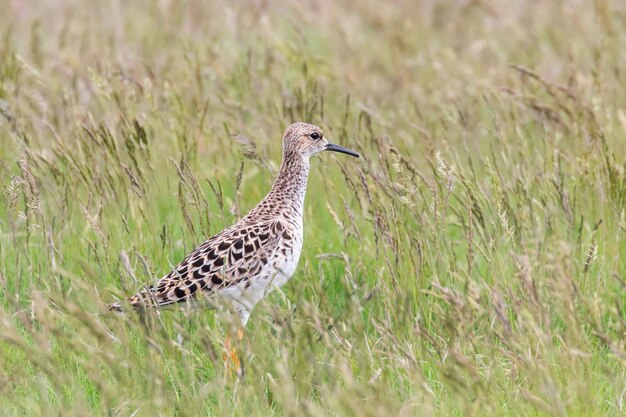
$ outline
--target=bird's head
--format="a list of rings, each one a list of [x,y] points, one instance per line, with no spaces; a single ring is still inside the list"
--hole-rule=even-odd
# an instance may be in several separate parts
[[[289,126],[285,131],[283,138],[283,151],[284,155],[293,154],[299,155],[307,159],[313,155],[323,151],[331,151],[343,153],[359,158],[359,154],[355,152],[329,142],[324,136],[322,129],[314,125],[301,122],[297,122]]]

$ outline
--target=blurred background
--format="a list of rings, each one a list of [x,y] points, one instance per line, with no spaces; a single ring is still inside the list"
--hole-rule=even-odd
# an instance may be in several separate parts
[[[590,106],[606,105],[617,108],[624,98],[618,88],[623,83],[623,3],[603,1],[486,1],[334,2],[325,1],[285,2],[243,1],[234,5],[229,2],[99,2],[88,7],[81,2],[10,2],[2,8],[4,97],[16,95],[6,76],[19,69],[21,86],[16,98],[43,117],[30,121],[35,125],[70,99],[74,104],[57,123],[73,124],[90,117],[97,123],[107,119],[111,110],[103,96],[114,94],[110,99],[142,119],[151,112],[166,111],[164,101],[174,100],[189,113],[182,115],[212,134],[214,125],[221,134],[224,120],[234,129],[264,129],[264,136],[282,131],[285,117],[302,118],[304,109],[295,108],[299,99],[311,107],[319,94],[332,105],[352,98],[348,110],[361,112],[401,145],[418,145],[420,152],[435,140],[439,144],[484,142],[485,133],[476,122],[490,100],[524,108],[534,106],[534,117],[568,125],[571,121],[549,98],[535,97],[542,84],[513,65],[523,66],[549,81],[571,89]],[[442,114],[463,120],[463,124],[446,122]],[[205,119],[200,119],[207,104]]]
[[[434,1],[0,1],[0,399],[2,415],[292,415],[405,415],[617,416],[626,413],[626,236],[626,3],[618,0]],[[226,314],[184,310],[119,316],[108,314],[106,305],[161,277],[193,247],[242,216],[266,194],[280,165],[282,131],[295,120],[319,124],[334,142],[362,153],[359,161],[325,154],[313,160],[305,211],[305,247],[294,279],[255,310],[242,346],[247,378],[238,382],[224,371],[221,359],[224,336],[235,328]]]

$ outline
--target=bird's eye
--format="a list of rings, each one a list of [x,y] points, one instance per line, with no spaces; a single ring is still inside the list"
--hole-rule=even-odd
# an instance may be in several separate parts
[[[310,137],[315,140],[319,139],[320,137],[320,135],[316,132],[314,132],[310,134]]]

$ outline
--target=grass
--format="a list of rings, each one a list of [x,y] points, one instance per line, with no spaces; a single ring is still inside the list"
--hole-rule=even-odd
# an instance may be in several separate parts
[[[195,416],[199,415],[520,416],[617,416],[626,414],[626,78],[626,8],[618,1],[571,2],[411,2],[198,2],[2,2],[0,49],[0,403],[3,415]],[[245,213],[268,191],[278,168],[283,128],[297,119],[319,124],[335,142],[361,152],[361,160],[327,154],[313,160],[305,211],[305,246],[295,278],[255,309],[240,348],[247,367],[247,378],[237,382],[223,371],[223,337],[236,328],[228,312],[169,310],[161,314],[109,314],[107,304],[162,276],[192,248]]]

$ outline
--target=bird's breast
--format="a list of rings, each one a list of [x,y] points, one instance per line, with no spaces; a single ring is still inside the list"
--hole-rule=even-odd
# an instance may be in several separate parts
[[[302,238],[301,234],[295,234],[292,239],[281,241],[278,249],[274,254],[269,263],[268,274],[270,278],[268,284],[272,286],[279,287],[286,283],[293,275],[298,265],[302,247]]]
[[[297,267],[301,252],[303,241],[302,232],[291,229],[287,232],[289,232],[290,239],[281,239],[273,251],[271,255],[267,257],[266,262],[259,273],[245,282],[229,287],[225,292],[229,297],[236,298],[240,304],[244,304],[250,309],[274,289],[282,286],[292,277]]]

